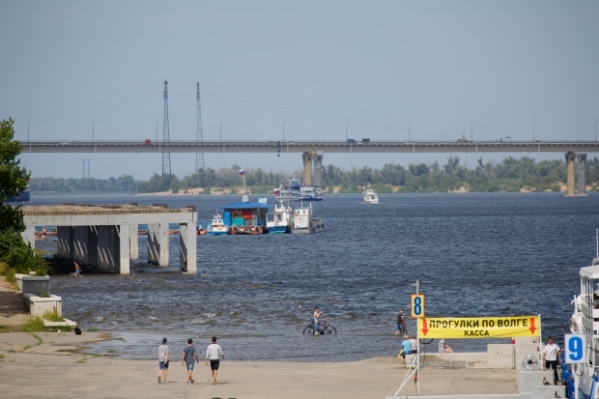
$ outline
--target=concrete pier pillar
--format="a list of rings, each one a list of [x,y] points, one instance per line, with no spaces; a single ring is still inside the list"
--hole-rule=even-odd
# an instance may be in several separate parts
[[[135,260],[139,259],[139,241],[138,224],[134,223],[129,225],[129,237],[130,241],[129,245],[130,251],[129,256],[131,260]]]
[[[313,156],[312,154],[308,152],[304,152],[302,156],[303,160],[304,180],[304,184],[307,185],[312,185],[312,162]]]
[[[565,156],[566,157],[567,177],[567,184],[566,197],[575,196],[575,165],[576,153],[572,152],[568,152]]]
[[[35,225],[28,225],[25,230],[21,234],[22,237],[24,241],[31,245],[32,248],[35,248]]]
[[[318,151],[318,153],[317,154],[313,156],[313,185],[318,187],[322,187],[322,167],[323,155],[322,151]]]
[[[88,226],[87,237],[87,246],[88,250],[86,263],[93,265],[98,265],[98,226]]]
[[[162,267],[168,267],[169,251],[169,239],[168,222],[148,224],[148,262],[157,264]]]
[[[87,239],[89,228],[88,226],[74,226],[73,252],[73,258],[83,263],[88,263],[88,244]]]
[[[180,268],[182,272],[189,274],[197,274],[197,237],[195,228],[195,224],[180,224]]]
[[[586,196],[586,183],[585,170],[586,166],[585,162],[587,158],[587,154],[577,154],[577,168],[578,172],[577,181],[577,196]]]
[[[98,226],[98,259],[97,266],[103,270],[112,273],[120,273],[120,237],[117,226]],[[128,233],[127,235],[127,241],[128,239]]]
[[[115,240],[116,253],[118,256],[119,263],[118,266],[118,272],[121,274],[130,274],[130,224],[121,224],[117,231],[119,236],[117,242]]]
[[[73,259],[73,243],[74,227],[70,226],[57,226],[57,255],[62,257],[69,258]]]

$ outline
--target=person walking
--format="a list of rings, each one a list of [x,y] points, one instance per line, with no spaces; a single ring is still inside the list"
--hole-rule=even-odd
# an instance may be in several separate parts
[[[158,383],[167,383],[169,356],[168,346],[166,345],[167,341],[167,338],[162,338],[162,344],[158,348],[159,371],[158,376]]]
[[[81,268],[77,261],[74,261],[75,271],[75,277],[81,277]]]
[[[397,330],[395,334],[396,335],[407,333],[407,329],[405,327],[404,313],[404,309],[402,307],[399,311],[397,318]]]
[[[181,366],[186,365],[187,373],[187,384],[193,384],[194,382],[192,375],[195,363],[199,363],[199,359],[194,346],[193,345],[193,341],[190,337],[188,340],[188,346],[184,350],[182,355]]]
[[[558,378],[557,366],[560,361],[560,349],[558,345],[554,343],[552,336],[547,337],[547,344],[544,346],[542,358],[545,364],[545,369],[553,369],[554,373],[554,380],[553,384],[556,385]]]
[[[216,343],[218,338],[214,335],[212,338],[212,342],[207,348],[205,360],[205,365],[207,366],[209,361],[210,362],[212,377],[212,383],[214,386],[217,382],[217,378],[220,361],[220,358],[225,359],[224,354],[220,345]]]

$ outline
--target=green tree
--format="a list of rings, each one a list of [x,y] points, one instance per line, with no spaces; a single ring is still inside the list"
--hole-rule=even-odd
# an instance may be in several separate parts
[[[9,119],[0,121],[0,225],[0,230],[7,230],[17,233],[24,231],[25,227],[23,223],[23,218],[20,206],[14,207],[5,203],[11,198],[16,196],[21,192],[26,190],[30,174],[27,170],[19,166],[20,162],[17,158],[21,151],[20,145],[18,141],[13,141],[14,136],[13,121],[10,117]]]
[[[5,203],[10,199],[26,189],[30,174],[26,169],[20,167],[17,157],[20,153],[21,149],[18,141],[13,141],[14,136],[13,119],[0,121],[0,271],[12,280],[15,272],[22,272],[26,273],[31,270],[40,275],[46,274],[47,268],[45,261],[35,255],[30,245],[25,243],[20,233],[25,230],[21,206],[14,207]]]

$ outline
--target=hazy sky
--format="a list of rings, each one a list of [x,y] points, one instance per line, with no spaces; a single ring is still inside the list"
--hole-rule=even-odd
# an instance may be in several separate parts
[[[599,1],[209,1],[40,1],[0,0],[0,118],[15,118],[16,139],[26,142],[29,133],[30,140],[91,140],[94,119],[96,140],[155,140],[157,120],[162,139],[164,79],[169,79],[170,140],[194,140],[196,135],[196,81],[201,83],[204,140],[219,140],[221,119],[223,140],[251,139],[278,140],[284,136],[290,140],[322,139],[345,140],[347,119],[350,138],[393,139],[407,140],[409,127],[412,140],[454,140],[473,131],[474,140],[492,140],[510,135],[514,140],[532,140],[534,119],[536,140],[595,140],[595,124],[599,114]],[[22,164],[37,177],[81,177],[83,158],[91,158],[91,176],[101,178],[130,174],[139,179],[161,172],[161,156],[132,154],[22,154]],[[247,169],[301,170],[301,154],[207,154],[205,166],[219,168],[237,164]],[[380,167],[385,163],[444,162],[449,154],[324,154],[324,163],[347,167]],[[172,171],[180,176],[192,173],[195,165],[195,154],[171,154]],[[471,168],[479,156],[459,155]],[[501,160],[504,154],[482,154],[483,159]],[[563,153],[543,156],[563,159]]]

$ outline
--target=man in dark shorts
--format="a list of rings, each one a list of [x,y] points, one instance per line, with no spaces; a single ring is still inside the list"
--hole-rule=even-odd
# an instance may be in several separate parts
[[[168,366],[169,360],[168,355],[169,355],[167,343],[167,338],[162,338],[162,345],[158,346],[159,369],[158,379],[158,383],[167,383],[168,370]]]
[[[220,358],[225,359],[225,357],[221,347],[216,342],[218,337],[214,336],[212,338],[212,342],[207,348],[205,362],[206,367],[209,360],[212,372],[212,383],[213,385],[217,383],[217,378],[218,370],[220,362]]]
[[[193,370],[194,366],[194,361],[199,364],[199,359],[194,346],[193,345],[193,341],[190,337],[188,340],[188,346],[183,350],[181,365],[185,365],[188,372],[187,377],[187,384],[193,384],[194,382],[192,375]]]

